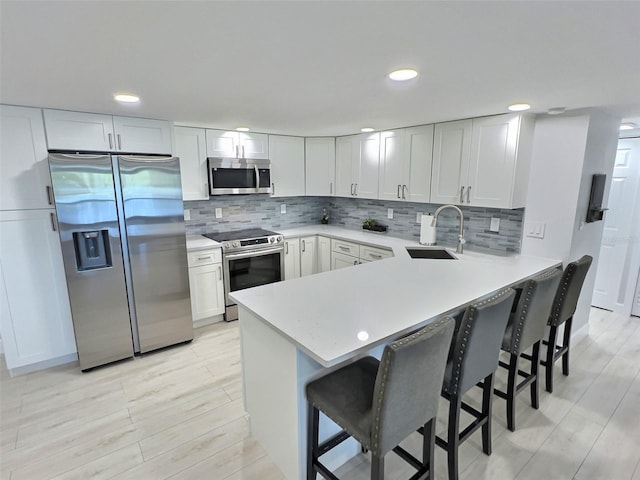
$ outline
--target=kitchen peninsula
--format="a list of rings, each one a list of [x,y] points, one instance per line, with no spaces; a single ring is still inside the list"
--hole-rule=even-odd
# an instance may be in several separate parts
[[[288,479],[304,478],[306,405],[303,387],[309,380],[367,354],[378,356],[386,343],[428,323],[445,313],[459,311],[472,302],[505,287],[515,285],[543,271],[561,265],[558,260],[524,256],[498,256],[469,252],[457,256],[457,260],[411,259],[405,248],[418,246],[413,242],[323,226],[304,228],[294,232],[284,232],[287,237],[315,232],[345,240],[361,241],[367,237],[372,245],[392,249],[394,257],[370,263],[235,292],[231,294],[238,304],[242,345],[243,378],[246,410],[249,414],[252,434],[263,446]],[[337,466],[357,453],[357,445],[351,439],[329,459],[328,466]],[[338,431],[329,422],[321,424],[321,438]]]

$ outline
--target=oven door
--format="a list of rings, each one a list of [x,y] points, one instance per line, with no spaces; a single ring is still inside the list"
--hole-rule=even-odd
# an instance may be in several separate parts
[[[284,267],[284,248],[282,246],[274,248],[266,248],[236,253],[224,254],[223,258],[224,268],[224,277],[225,303],[227,307],[236,304],[229,297],[230,292],[267,284],[281,281],[283,279]]]

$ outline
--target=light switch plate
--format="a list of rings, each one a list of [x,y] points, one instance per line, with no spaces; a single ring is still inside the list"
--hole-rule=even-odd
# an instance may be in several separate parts
[[[280,210],[281,214],[286,214],[286,204],[281,204],[281,206]]]
[[[387,218],[389,219],[393,219],[393,210],[392,208],[388,208]]]
[[[500,218],[496,217],[492,217],[490,223],[490,231],[495,232],[499,232],[500,222]]]
[[[186,221],[191,220],[191,214],[190,209],[185,209],[184,212],[184,220]]]
[[[218,207],[219,208],[215,208],[215,218],[222,218],[222,208]]]
[[[545,222],[526,222],[525,229],[527,237],[543,239],[545,234]]]
[[[416,223],[420,224],[421,222],[422,212],[417,212],[416,215]]]

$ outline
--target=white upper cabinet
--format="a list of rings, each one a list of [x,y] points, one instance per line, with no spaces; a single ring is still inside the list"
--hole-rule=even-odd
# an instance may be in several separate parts
[[[51,183],[47,158],[47,149],[41,109],[0,105],[0,210],[13,210],[54,208],[51,190]]]
[[[196,200],[205,200],[209,199],[208,188],[207,163],[205,132],[205,129],[186,127],[180,127],[176,126],[174,129],[174,154],[180,158],[182,190],[183,200],[187,201]]]
[[[305,161],[304,157],[305,151],[304,138],[300,137],[296,137],[269,135],[269,157],[271,165],[272,196],[276,197],[295,196],[305,196]]]
[[[430,203],[431,180],[432,168],[433,149],[434,125],[425,125],[422,126],[407,128],[405,134],[405,143],[408,154],[409,165],[404,167],[404,179],[403,184],[405,186],[403,199],[412,202]]]
[[[380,133],[373,133],[342,137],[336,138],[336,196],[351,196],[361,198],[378,198]]]
[[[206,129],[207,157],[232,158],[263,159],[267,159],[269,154],[268,145],[268,135],[247,132],[229,131]]]
[[[403,200],[407,187],[405,181],[409,175],[404,173],[409,167],[408,151],[406,147],[406,141],[405,128],[391,131],[385,131],[380,134],[380,167],[379,192],[378,196],[380,199],[395,200]]]
[[[171,133],[171,124],[166,121],[104,115],[89,113],[44,109],[44,116],[48,149],[53,150],[103,151],[151,154],[172,154]]]
[[[499,208],[523,208],[526,200],[527,178],[530,164],[531,148],[534,124],[532,117],[518,114],[508,114],[440,124],[435,126],[431,198],[432,203],[452,204]]]
[[[431,193],[431,202],[438,204],[463,204],[462,190],[466,184],[470,153],[472,120],[462,120],[460,121],[448,122],[435,125],[434,134],[433,159]]]
[[[168,154],[172,154],[172,145],[171,124],[166,121],[128,117],[114,116],[113,121],[115,135],[116,151],[138,153],[147,153]]]
[[[335,195],[335,188],[336,166],[335,157],[336,147],[335,138],[330,137],[305,138],[305,187],[306,195],[311,196],[331,196]]]

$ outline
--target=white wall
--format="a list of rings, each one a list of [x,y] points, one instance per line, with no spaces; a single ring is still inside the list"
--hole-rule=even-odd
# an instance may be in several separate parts
[[[604,222],[584,223],[590,192],[592,175],[596,173],[607,173],[607,181],[604,199],[608,195],[614,163],[620,119],[609,116],[601,112],[594,111],[573,116],[541,117],[537,120],[534,136],[533,154],[525,213],[522,249],[523,254],[542,256],[560,259],[565,264],[586,254],[591,255],[594,260],[586,280],[574,319],[573,330],[577,331],[588,322],[589,310],[595,279],[595,272],[601,244]],[[543,239],[527,237],[528,224],[533,221],[545,223],[545,235]]]

